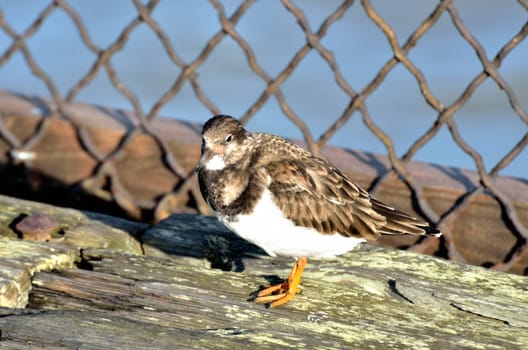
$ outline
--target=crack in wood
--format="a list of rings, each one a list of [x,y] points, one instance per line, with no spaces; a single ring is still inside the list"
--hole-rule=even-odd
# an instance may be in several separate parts
[[[414,304],[414,302],[409,298],[399,291],[397,287],[396,286],[396,280],[392,279],[391,278],[388,282],[389,289],[395,294],[404,300],[412,304]]]
[[[490,316],[485,315],[480,313],[469,310],[460,305],[458,305],[455,303],[451,302],[449,305],[460,311],[464,312],[481,317],[488,319],[489,319],[502,322],[504,324],[509,326],[511,325],[509,322],[509,321]]]

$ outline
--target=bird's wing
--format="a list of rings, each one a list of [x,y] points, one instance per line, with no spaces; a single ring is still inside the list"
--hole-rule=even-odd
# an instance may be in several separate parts
[[[351,236],[368,239],[376,239],[381,235],[380,230],[386,223],[386,218],[378,213],[373,209],[370,194],[353,183],[340,171],[319,158],[311,158],[301,160],[286,160],[271,162],[265,167],[270,176],[271,180],[269,187],[275,202],[283,212],[286,217],[292,220],[299,226],[312,227],[324,234],[339,233],[346,236]]]
[[[273,199],[283,212],[286,217],[292,220],[299,226],[312,227],[324,234],[339,233],[346,236],[360,237],[369,240],[375,240],[381,235],[408,234],[417,235],[438,233],[438,230],[427,223],[410,216],[387,205],[374,198],[366,191],[352,182],[345,174],[322,159],[313,157],[308,159],[298,160],[286,160],[271,162],[265,167],[272,180],[269,186]]]

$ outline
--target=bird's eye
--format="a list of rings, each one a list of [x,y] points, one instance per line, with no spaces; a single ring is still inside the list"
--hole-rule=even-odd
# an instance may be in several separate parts
[[[233,136],[232,134],[228,134],[225,139],[226,144],[227,143],[229,143],[233,140]]]

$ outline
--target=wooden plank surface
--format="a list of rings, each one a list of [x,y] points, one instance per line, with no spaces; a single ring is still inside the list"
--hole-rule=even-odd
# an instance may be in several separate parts
[[[260,250],[230,233],[213,218],[197,215],[175,215],[157,225],[136,227],[135,232],[142,245],[142,251],[99,247],[82,247],[61,242],[33,242],[10,238],[0,239],[0,252],[9,251],[10,247],[24,247],[24,253],[48,246],[50,256],[62,249],[72,252],[72,259],[32,271],[28,279],[30,283],[27,308],[0,308],[0,349],[231,349],[236,348],[281,349],[297,348],[324,349],[354,348],[363,349],[523,349],[528,342],[528,284],[523,277],[455,263],[419,254],[364,245],[338,258],[309,260],[303,279],[302,293],[282,308],[272,309],[248,301],[251,291],[287,276],[292,263],[292,259],[267,257]],[[0,268],[31,265],[35,259],[28,252],[11,257],[0,256]],[[134,228],[134,222],[113,221],[111,217],[101,216],[95,219],[94,232],[106,224]],[[88,220],[85,224],[88,241],[91,228]]]

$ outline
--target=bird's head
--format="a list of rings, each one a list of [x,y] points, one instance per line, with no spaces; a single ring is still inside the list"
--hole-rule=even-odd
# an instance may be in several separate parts
[[[225,115],[217,115],[210,119],[204,124],[202,132],[202,140],[201,157],[195,171],[200,171],[201,169],[212,170],[220,170],[230,166],[235,166],[241,162],[245,157],[247,150],[244,146],[250,138],[249,134],[238,120],[232,117]]]

